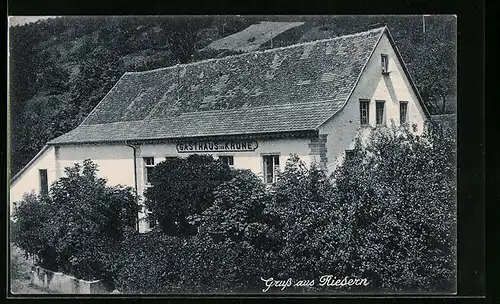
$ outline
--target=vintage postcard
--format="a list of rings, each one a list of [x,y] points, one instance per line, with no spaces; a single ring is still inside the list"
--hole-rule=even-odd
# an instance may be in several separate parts
[[[457,16],[450,15],[310,16],[13,16],[9,16],[9,104],[10,290],[12,294],[77,295],[306,295],[427,294],[454,295],[457,291],[457,195],[456,172],[457,56]]]

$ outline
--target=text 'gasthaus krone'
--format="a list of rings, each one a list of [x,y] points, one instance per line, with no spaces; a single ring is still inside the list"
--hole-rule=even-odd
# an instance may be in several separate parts
[[[253,151],[258,148],[258,143],[255,141],[222,141],[218,142],[212,141],[201,141],[199,142],[194,142],[178,143],[176,146],[178,152],[182,153],[205,152],[225,152],[229,151],[234,152]]]

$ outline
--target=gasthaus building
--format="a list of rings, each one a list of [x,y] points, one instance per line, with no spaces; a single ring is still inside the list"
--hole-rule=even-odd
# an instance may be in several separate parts
[[[383,126],[391,122],[417,124],[417,132],[422,132],[424,122],[429,115],[387,28],[383,27],[360,33],[217,59],[213,59],[143,72],[125,73],[103,99],[77,128],[51,141],[11,180],[10,193],[11,208],[13,202],[21,200],[25,192],[46,192],[49,186],[64,173],[64,168],[89,158],[99,165],[99,175],[106,178],[110,185],[120,184],[136,187],[140,196],[148,185],[148,169],[169,157],[186,156],[192,154],[210,154],[236,168],[249,168],[267,183],[275,181],[275,168],[283,169],[289,154],[294,153],[307,163],[317,162],[330,172],[354,145],[354,139],[360,131]],[[149,225],[142,210],[139,216],[139,231],[148,231]]]

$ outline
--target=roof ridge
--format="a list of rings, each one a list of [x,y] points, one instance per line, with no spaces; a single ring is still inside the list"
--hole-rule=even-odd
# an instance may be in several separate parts
[[[226,60],[230,58],[237,58],[241,57],[274,52],[280,50],[293,48],[301,46],[331,41],[365,35],[369,33],[377,32],[385,29],[386,27],[387,26],[380,27],[361,32],[329,38],[311,41],[299,43],[281,47],[262,50],[258,50],[241,54],[227,56],[219,58],[211,58],[203,60],[182,64],[178,64],[170,66],[144,71],[129,72],[125,72],[124,75],[135,75],[144,74],[166,70],[196,65],[210,62],[214,62],[222,60]]]

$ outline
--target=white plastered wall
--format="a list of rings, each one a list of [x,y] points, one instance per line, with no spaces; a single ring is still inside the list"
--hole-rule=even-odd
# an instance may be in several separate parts
[[[49,187],[57,178],[55,156],[55,149],[53,146],[49,146],[43,149],[40,154],[35,158],[32,163],[21,172],[19,177],[17,178],[11,183],[9,192],[10,202],[10,216],[12,214],[14,203],[22,200],[25,193],[31,193],[40,194],[40,176],[39,169],[46,169]]]
[[[364,71],[359,79],[358,83],[344,108],[320,128],[320,134],[328,134],[327,143],[328,170],[330,174],[343,159],[345,150],[354,148],[355,139],[359,132],[368,131],[366,127],[361,127],[359,103],[359,99],[369,99],[369,117],[370,127],[376,127],[376,100],[385,100],[385,117],[386,125],[390,126],[392,119],[396,125],[400,125],[399,110],[400,101],[408,101],[408,123],[417,125],[417,133],[423,132],[423,127],[426,115],[418,100],[417,96],[404,72],[403,68],[386,34],[384,34],[380,40],[368,62]],[[381,69],[381,54],[387,54],[389,59],[389,75],[383,75]]]

